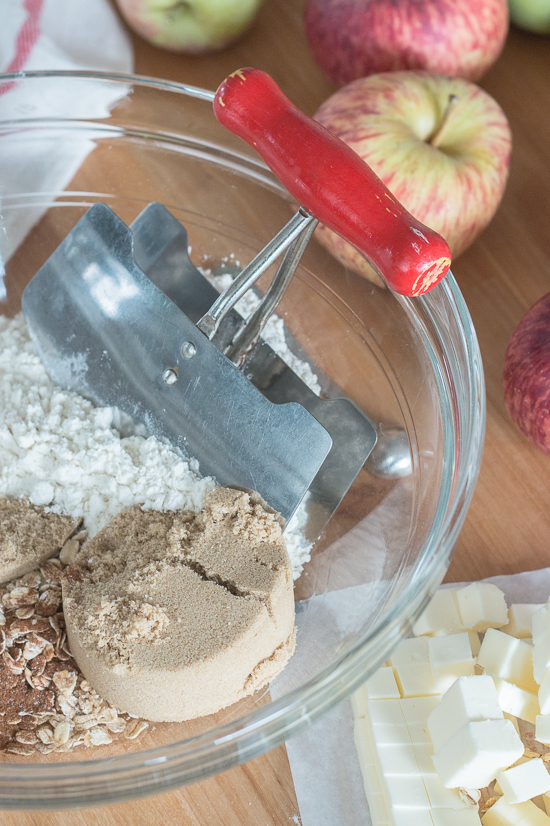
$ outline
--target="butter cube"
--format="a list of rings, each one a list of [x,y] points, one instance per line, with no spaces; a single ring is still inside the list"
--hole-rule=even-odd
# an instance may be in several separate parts
[[[539,742],[550,746],[550,715],[537,715],[535,725],[535,739]]]
[[[379,778],[378,769],[375,763],[375,757],[369,741],[369,729],[368,722],[363,717],[355,721],[354,728],[354,738],[361,770],[365,792],[371,813],[374,813],[376,808],[376,798],[381,799],[383,806],[384,823],[389,822],[389,816],[385,800],[382,795],[382,788]],[[376,823],[381,822],[379,818]]]
[[[354,740],[357,751],[360,757],[360,761],[366,765],[374,768],[376,764],[372,736],[372,731],[369,722],[363,718],[359,718],[354,721]]]
[[[382,795],[382,789],[379,777],[377,766],[367,764],[360,755],[359,757],[365,793],[369,804],[369,808],[371,808],[371,801],[375,795]]]
[[[430,663],[419,663],[421,662],[395,666],[395,673],[399,690],[403,698],[413,697],[433,696],[441,693],[436,687]]]
[[[500,705],[503,711],[516,717],[535,724],[536,716],[540,714],[540,708],[537,695],[529,692],[513,684],[503,680],[496,676],[497,675],[490,675],[494,681]]]
[[[402,701],[394,699],[383,699],[379,700],[367,700],[366,705],[366,718],[370,720],[371,725],[382,724],[403,725],[405,722],[401,706]]]
[[[386,803],[390,811],[394,809],[429,809],[430,805],[425,786],[422,777],[418,776],[404,777],[406,776],[390,776],[385,779],[385,795]]]
[[[433,826],[433,822],[430,811],[427,809],[393,809],[392,814],[393,826]]]
[[[422,723],[412,723],[407,727],[410,738],[413,745],[427,745],[432,746],[431,739],[427,727],[427,722]]]
[[[519,826],[550,826],[550,817],[541,809],[534,804],[536,810],[530,811],[529,815],[520,822]],[[532,801],[527,801],[527,803],[532,803]]]
[[[423,776],[423,779],[430,802],[431,808],[440,808],[459,809],[469,808],[469,804],[462,799],[457,789],[453,788],[446,788],[437,774]]]
[[[416,663],[429,663],[429,646],[427,637],[415,637],[402,640],[392,654],[390,660],[392,666],[410,665]]]
[[[508,612],[503,592],[494,584],[476,582],[457,590],[456,595],[461,622],[466,629],[482,632],[490,628],[498,628],[508,623]]]
[[[474,631],[468,631],[468,633],[472,654],[475,659],[477,657],[481,646],[481,642],[480,637],[478,633]]]
[[[538,687],[533,676],[533,648],[526,643],[491,627],[486,633],[477,658],[477,664],[486,670],[533,693],[537,693]]]
[[[550,605],[546,604],[533,614],[532,621],[532,636],[534,643],[545,633],[550,630]]]
[[[351,694],[350,697],[354,718],[361,718],[366,716],[366,704],[368,699],[364,685],[361,685],[358,689]]]
[[[413,744],[413,748],[421,776],[436,775],[435,768],[433,764],[433,759],[434,750],[432,744]]]
[[[390,745],[411,745],[412,743],[409,731],[406,725],[376,724],[371,726],[371,738],[376,747]],[[365,721],[370,724],[369,721]]]
[[[469,807],[471,808],[458,810],[448,809],[432,809],[431,814],[433,822],[433,826],[480,826],[480,819],[477,808]]]
[[[436,593],[424,612],[418,620],[413,629],[413,632],[416,636],[423,635],[431,636],[445,634],[454,634],[464,630],[457,607],[454,594],[456,589],[440,589]]]
[[[426,724],[428,718],[433,710],[439,703],[441,698],[439,696],[435,697],[429,697],[402,699],[399,703],[407,725],[409,727],[413,724]]]
[[[436,770],[446,788],[481,788],[493,781],[498,773],[512,764],[524,754],[524,748],[522,742],[510,721],[502,719],[469,723],[454,734],[434,756],[433,760]]]
[[[374,824],[385,824],[390,822],[390,816],[382,793],[376,793],[367,796],[371,818]]]
[[[515,604],[511,605],[508,611],[508,624],[500,629],[502,631],[510,635],[519,639],[523,639],[532,637],[532,625],[533,615],[545,605],[534,604]]]
[[[420,771],[412,745],[382,745],[377,750],[377,754],[379,761],[381,772],[384,777],[397,776],[420,776]]]
[[[519,826],[519,824],[524,824],[524,826],[530,826],[531,822],[529,818],[533,818],[533,826],[536,822],[538,807],[531,801],[518,804],[509,804],[505,797],[501,797],[485,814],[481,819],[483,826]]]
[[[529,760],[521,764],[506,770],[497,776],[497,781],[507,801],[512,804],[524,802],[534,797],[550,791],[550,776],[542,760],[538,758]]]
[[[545,673],[550,666],[550,629],[542,634],[536,639],[534,639],[533,652],[533,673],[535,679],[540,686]]]
[[[400,693],[392,667],[382,667],[369,678],[364,685],[367,699],[400,699]]]
[[[495,794],[499,795],[503,795],[503,792],[499,784],[498,779],[494,781],[494,786]],[[529,762],[530,758],[523,756],[516,761],[513,765],[514,767],[525,763]]]
[[[473,676],[475,672],[475,663],[472,657],[468,633],[463,633],[441,637],[433,637],[429,639],[430,658],[435,685],[439,692],[443,693],[461,676]]]
[[[538,693],[539,702],[541,715],[550,715],[550,669],[548,669],[542,679]]]
[[[492,719],[503,719],[503,713],[499,704],[497,692],[492,678],[488,676],[470,676],[460,678],[450,687],[428,719],[428,728],[435,751],[439,750],[459,729],[471,722]]]

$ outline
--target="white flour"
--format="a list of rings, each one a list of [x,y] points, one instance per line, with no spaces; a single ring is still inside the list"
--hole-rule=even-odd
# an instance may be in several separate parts
[[[53,511],[83,517],[91,537],[124,508],[140,503],[144,508],[163,511],[185,509],[197,511],[201,508],[205,493],[214,487],[213,479],[199,477],[197,460],[185,460],[154,437],[122,436],[116,430],[118,419],[113,408],[97,408],[77,394],[59,389],[50,381],[31,341],[22,314],[11,321],[0,315],[0,494],[27,498],[34,504],[46,506]],[[295,578],[300,574],[311,548],[300,533],[297,521],[284,532]]]
[[[200,478],[197,473],[197,462],[185,461],[154,437],[133,436],[121,438],[115,429],[116,411],[111,408],[96,408],[81,396],[55,387],[48,377],[31,341],[22,314],[10,321],[0,315],[0,494],[27,498],[34,504],[48,506],[54,511],[83,517],[91,536],[103,528],[115,514],[132,505],[142,503],[145,509],[167,510],[176,509],[200,510],[204,494],[215,485],[210,478]]]

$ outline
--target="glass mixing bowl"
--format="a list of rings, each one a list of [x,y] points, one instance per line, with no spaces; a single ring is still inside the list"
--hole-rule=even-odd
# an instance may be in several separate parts
[[[96,748],[34,758],[0,753],[0,807],[41,808],[106,803],[158,792],[204,778],[254,757],[284,741],[346,697],[380,665],[415,620],[443,578],[478,476],[484,429],[484,392],[481,359],[469,313],[452,275],[422,299],[407,299],[375,286],[339,265],[313,238],[278,310],[286,326],[290,348],[311,364],[326,391],[335,383],[370,418],[391,455],[392,434],[405,434],[409,450],[410,474],[383,474],[383,462],[366,464],[315,546],[301,577],[296,581],[297,649],[288,666],[267,690],[205,719],[151,726],[143,737]],[[85,73],[42,73],[0,76],[0,250],[4,269],[0,313],[11,316],[18,312],[24,287],[89,206],[98,201],[106,203],[129,224],[150,201],[162,202],[188,229],[194,264],[220,271],[248,263],[287,221],[297,206],[254,151],[220,126],[212,115],[212,92],[153,79]]]

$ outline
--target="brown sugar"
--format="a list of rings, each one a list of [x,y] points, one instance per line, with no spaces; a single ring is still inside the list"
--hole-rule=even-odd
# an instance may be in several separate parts
[[[85,545],[62,579],[64,609],[70,648],[84,675],[100,695],[124,711],[152,720],[179,721],[213,713],[264,686],[284,667],[295,646],[293,583],[291,565],[284,543],[280,517],[268,509],[257,495],[219,487],[208,494],[201,514],[145,511],[138,506],[117,515],[108,526]]]
[[[0,497],[0,583],[4,583],[32,571],[60,550],[65,543],[78,528],[82,520],[45,511],[43,507],[32,505],[25,500]]]

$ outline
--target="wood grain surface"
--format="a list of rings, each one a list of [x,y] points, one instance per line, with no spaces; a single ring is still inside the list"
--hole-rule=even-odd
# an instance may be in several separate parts
[[[502,361],[510,335],[526,310],[550,288],[550,37],[538,37],[512,29],[502,56],[480,83],[500,102],[510,121],[515,139],[511,173],[504,200],[493,222],[473,246],[454,263],[453,270],[470,308],[481,346],[487,382],[487,436],[479,483],[447,577],[451,582],[550,566],[550,460],[521,438],[506,415],[501,392]],[[133,803],[76,812],[0,813],[1,826],[138,826],[148,824],[185,824],[189,826],[276,826],[297,823],[298,809],[285,749],[281,747],[245,765],[192,787]],[[294,102],[310,115],[334,89],[313,62],[304,35],[300,0],[266,0],[253,27],[236,45],[217,55],[191,58],[160,51],[134,36],[137,73],[166,78],[214,89],[229,72],[249,64],[267,70]]]

